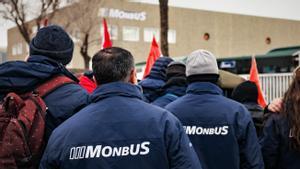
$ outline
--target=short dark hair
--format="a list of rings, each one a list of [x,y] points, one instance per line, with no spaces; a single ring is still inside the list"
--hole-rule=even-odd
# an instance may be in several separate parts
[[[128,51],[124,49],[117,47],[112,47],[110,48],[106,48],[101,50],[94,55],[92,61],[92,66],[95,78],[98,84],[103,84],[112,82],[123,81],[129,76],[131,71],[134,67],[134,59],[131,53]]]

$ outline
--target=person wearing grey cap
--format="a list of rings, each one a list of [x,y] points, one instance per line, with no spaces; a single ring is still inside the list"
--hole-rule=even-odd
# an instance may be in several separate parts
[[[217,85],[219,76],[219,72],[215,56],[211,52],[204,50],[196,50],[187,57],[186,66],[186,72],[188,84],[187,94],[178,99],[166,106],[166,109],[170,111],[179,118],[195,149],[201,162],[203,168],[208,169],[218,169],[222,168],[231,169],[263,169],[264,165],[260,148],[253,123],[249,112],[242,104],[227,98],[222,95],[222,91]]]
[[[139,86],[141,86],[143,90],[143,93],[145,98],[144,100],[150,103],[156,99],[158,96],[159,98],[159,92],[162,86],[165,84],[166,80],[166,69],[169,63],[173,61],[173,59],[169,57],[163,56],[164,57],[159,57],[155,62],[152,67],[149,75],[146,76],[143,80],[139,82]]]

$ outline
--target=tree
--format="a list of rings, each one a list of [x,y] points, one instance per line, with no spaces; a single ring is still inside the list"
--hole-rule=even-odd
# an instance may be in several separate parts
[[[161,50],[163,55],[165,56],[169,56],[168,39],[168,0],[159,0],[160,12],[160,28],[161,46]]]
[[[20,33],[28,45],[30,43],[31,39],[32,30],[30,25],[29,24],[28,19],[32,18],[36,18],[34,20],[34,22],[38,30],[42,21],[43,20],[47,17],[48,20],[51,20],[54,16],[58,8],[60,0],[36,0],[36,3],[32,3],[32,0],[0,0],[0,4],[2,7],[0,10],[0,15],[2,15],[4,19],[10,20],[11,21],[16,24],[17,27]],[[34,10],[37,8],[39,10]],[[35,11],[37,12],[32,12]]]
[[[75,37],[75,43],[79,44],[80,48],[80,53],[83,58],[84,62],[84,67],[85,69],[89,69],[89,64],[91,59],[91,55],[89,53],[90,45],[92,44],[100,41],[100,37],[94,35],[98,33],[100,30],[100,26],[99,22],[100,20],[98,16],[99,8],[100,7],[103,0],[81,0],[76,3],[74,3],[66,12],[64,16],[68,18],[63,19],[70,22],[65,23],[65,29],[70,32],[77,32],[77,37]],[[99,47],[100,49],[100,44]]]

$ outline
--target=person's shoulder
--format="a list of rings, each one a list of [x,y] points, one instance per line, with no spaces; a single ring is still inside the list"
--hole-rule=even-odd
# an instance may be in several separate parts
[[[225,106],[234,110],[232,111],[242,112],[246,112],[244,111],[248,112],[247,108],[243,104],[236,101],[232,99],[228,98],[224,96],[220,96],[220,97],[219,101],[223,103],[225,105],[227,105]]]
[[[155,105],[149,104],[151,103],[142,102],[141,105],[142,103],[141,107],[143,108],[144,118],[148,118],[155,119],[160,122],[167,121],[171,120],[172,121],[177,119],[170,111],[164,108]]]
[[[161,86],[165,83],[164,81],[159,79],[154,79],[149,77],[139,82],[139,85],[143,87],[154,88],[158,88],[163,87]]]
[[[271,122],[275,124],[281,124],[279,125],[286,123],[287,121],[287,120],[286,116],[281,113],[271,113],[273,114],[269,114],[268,118],[267,116],[267,121]]]
[[[57,94],[58,93],[65,94],[66,96],[72,96],[77,97],[77,95],[79,95],[83,96],[88,97],[89,95],[86,90],[79,85],[80,84],[74,83],[69,83],[71,84],[66,84],[58,88],[54,91],[52,92]],[[71,92],[71,95],[70,94]]]
[[[56,135],[73,131],[76,131],[77,129],[82,127],[87,119],[87,118],[86,114],[90,112],[94,109],[93,105],[90,104],[83,108],[75,114],[74,115],[70,117],[57,127],[53,132],[54,133],[56,133]]]
[[[77,84],[66,84],[56,89],[45,97],[45,102],[49,104],[65,104],[65,106],[69,108],[72,107],[78,109],[76,108],[81,107],[87,105],[89,102],[89,97],[90,97],[86,90]]]
[[[150,115],[152,115],[154,112],[154,115],[161,115],[165,113],[166,111],[167,113],[167,110],[163,108],[156,105],[154,105],[150,103],[147,103],[142,101],[139,103],[142,108],[143,106],[144,111],[148,113]]]
[[[179,97],[175,100],[171,102],[165,106],[165,109],[169,110],[174,108],[184,106],[187,98],[192,97],[188,95],[184,95],[180,97]]]

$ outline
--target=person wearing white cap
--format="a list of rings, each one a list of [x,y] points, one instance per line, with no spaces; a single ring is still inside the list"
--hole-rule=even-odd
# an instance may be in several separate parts
[[[196,50],[187,57],[186,66],[186,72],[188,84],[187,94],[167,105],[166,109],[170,111],[179,118],[195,149],[201,162],[203,168],[208,169],[263,169],[264,165],[260,148],[251,116],[247,109],[241,104],[223,96],[222,90],[217,85],[219,77],[219,72],[215,56],[211,52],[204,50]]]

